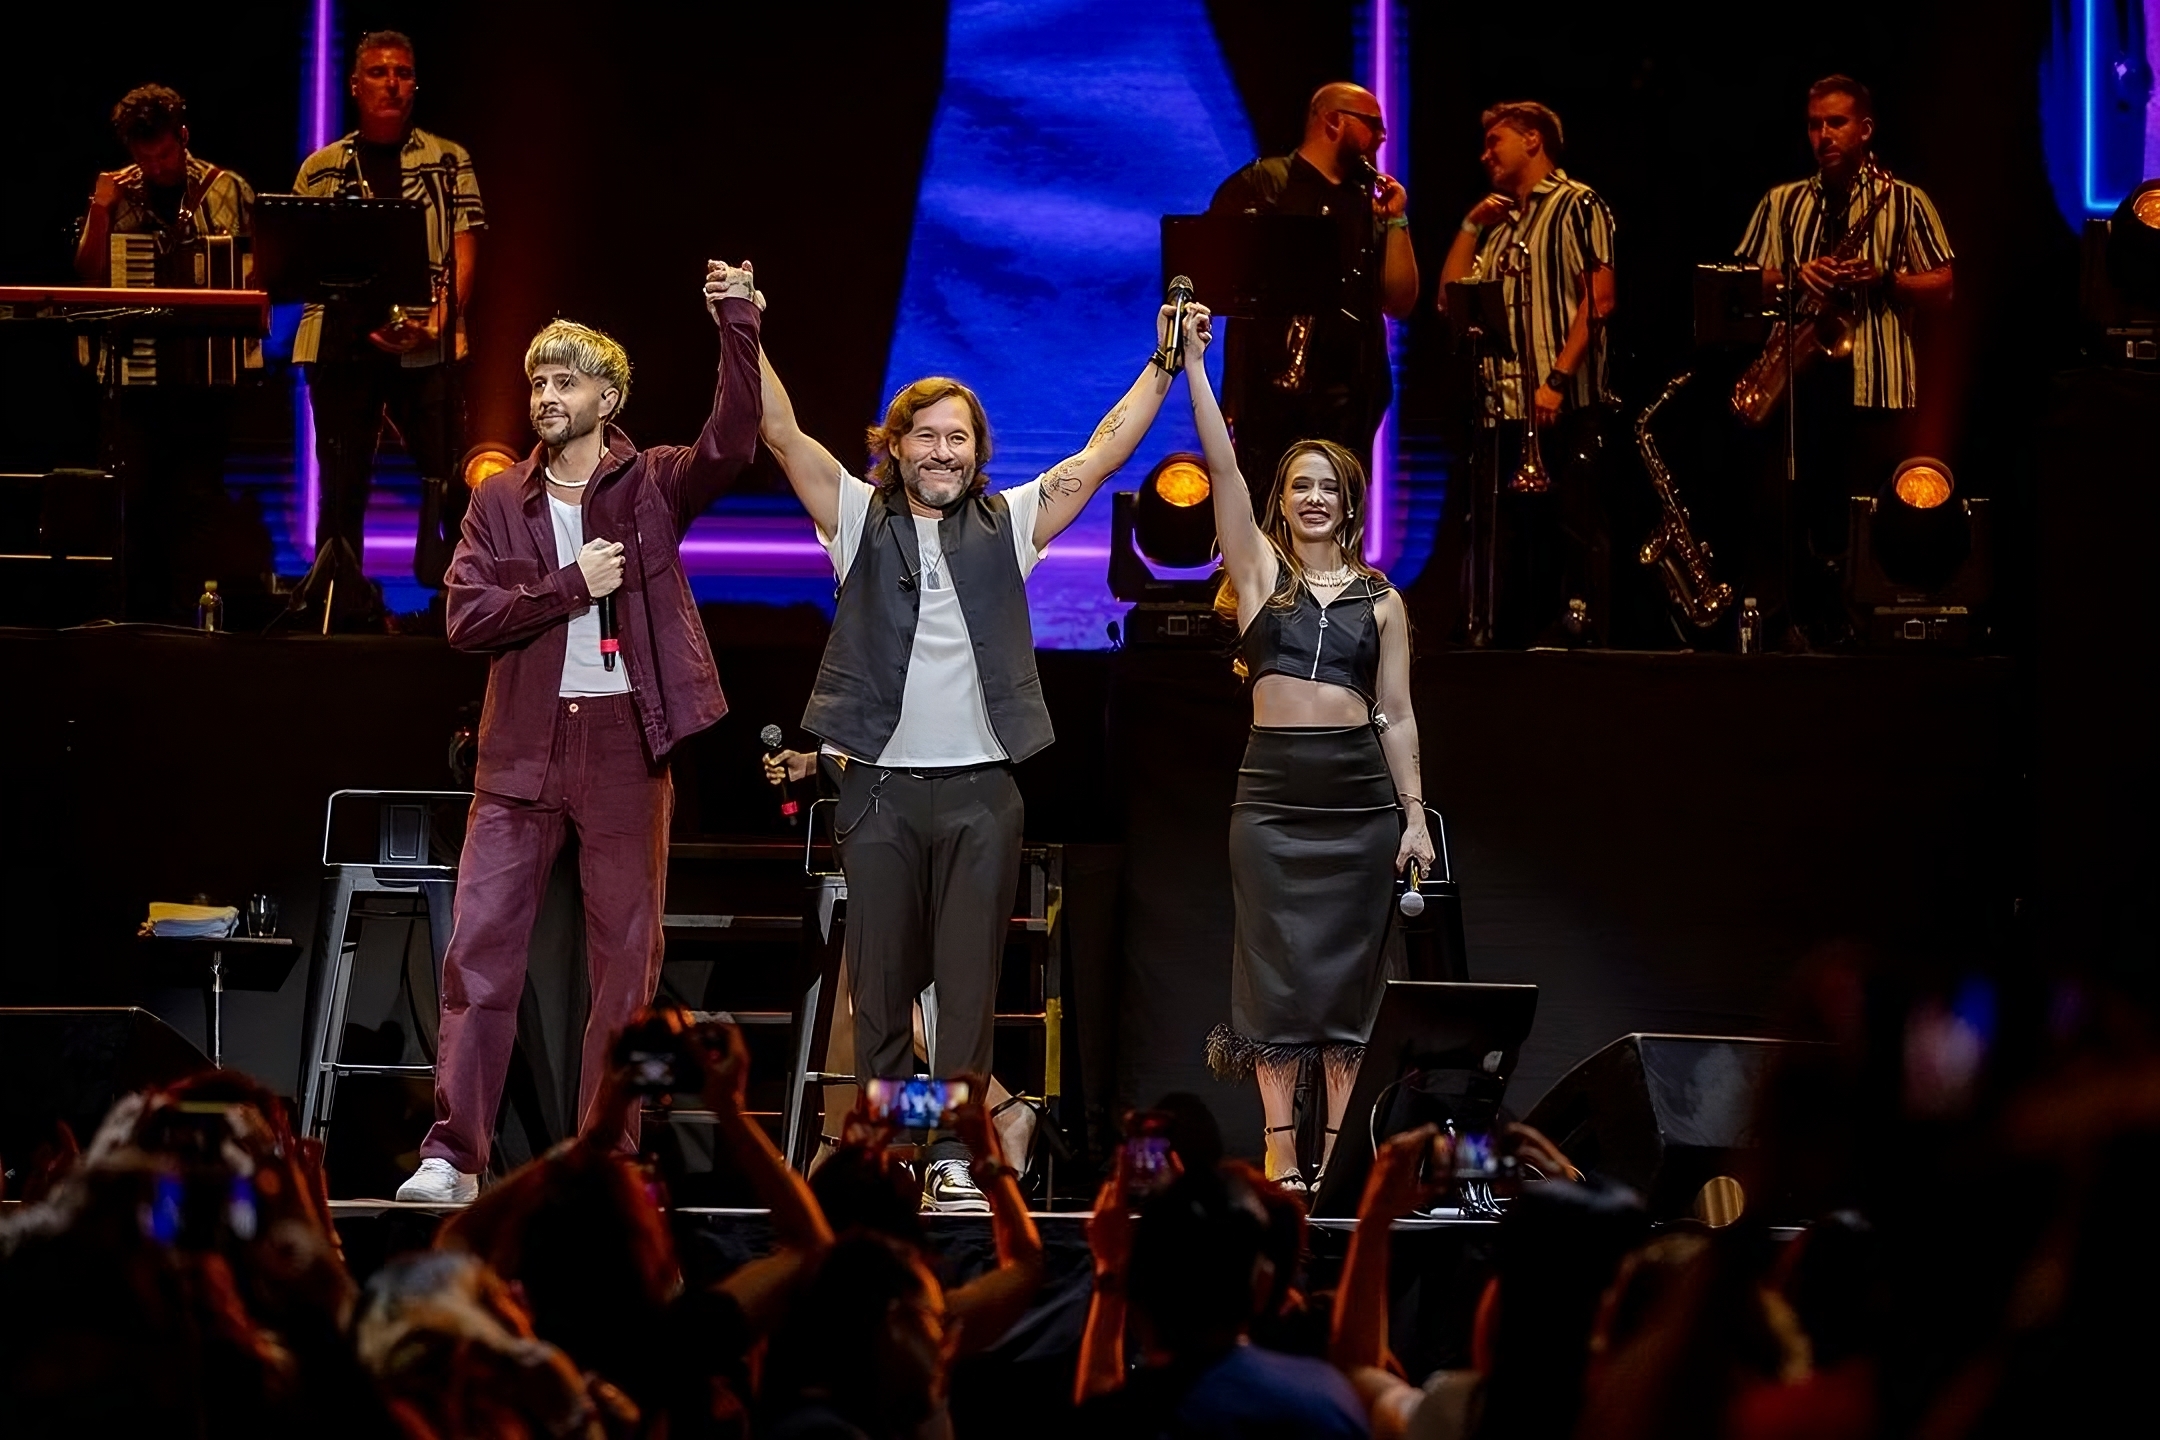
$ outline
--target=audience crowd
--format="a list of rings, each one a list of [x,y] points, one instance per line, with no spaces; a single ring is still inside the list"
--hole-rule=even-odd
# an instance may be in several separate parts
[[[1406,1129],[1378,1147],[1340,1270],[1314,1264],[1304,1202],[1222,1152],[1210,1118],[1189,1096],[1166,1104],[1169,1163],[1147,1169],[1115,1150],[1086,1232],[1093,1283],[1061,1286],[983,1105],[952,1113],[989,1207],[995,1262],[955,1273],[948,1221],[925,1226],[906,1137],[859,1111],[809,1181],[789,1169],[745,1104],[746,1050],[732,1028],[695,1029],[716,1155],[769,1213],[770,1253],[726,1266],[688,1262],[689,1230],[653,1166],[575,1139],[498,1181],[439,1225],[430,1248],[393,1256],[356,1283],[330,1216],[318,1144],[295,1134],[279,1097],[227,1070],[123,1099],[79,1150],[69,1136],[15,1163],[0,1223],[0,1435],[395,1437],[1061,1437],[1731,1437],[1736,1440],[2111,1433],[2136,1424],[2138,1361],[2152,1351],[2157,1265],[2143,1210],[2160,1177],[2160,1010],[2136,983],[1875,965],[1858,952],[1818,956],[1800,989],[1793,1028],[1824,1043],[1788,1049],[1763,1085],[1738,1218],[1650,1214],[1638,1194],[1520,1124],[1505,1130],[1515,1162],[1496,1224],[1442,1246],[1404,1217],[1449,1213],[1457,1198],[1444,1125]],[[1459,1301],[1467,1334],[1425,1374],[1397,1357],[1432,1350],[1401,1327]],[[1056,1388],[996,1384],[1031,1365]]]

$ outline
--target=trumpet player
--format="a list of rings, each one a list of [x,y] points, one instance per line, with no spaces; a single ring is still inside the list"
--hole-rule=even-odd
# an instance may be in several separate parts
[[[1818,169],[1812,178],[1776,185],[1759,202],[1736,251],[1740,258],[1763,268],[1766,303],[1781,309],[1783,283],[1794,277],[1809,303],[1844,318],[1850,354],[1795,357],[1809,368],[1797,376],[1795,486],[1789,505],[1765,502],[1771,514],[1758,532],[1783,537],[1754,567],[1760,593],[1777,594],[1780,568],[1790,577],[1789,618],[1818,643],[1837,640],[1844,629],[1838,573],[1846,544],[1848,495],[1872,489],[1918,443],[1912,425],[1921,392],[1911,324],[1917,312],[1947,307],[1952,295],[1952,251],[1943,223],[1928,196],[1916,186],[1891,177],[1874,162],[1875,111],[1869,87],[1845,75],[1831,75],[1809,87],[1806,134]],[[1782,424],[1773,472],[1783,478]]]
[[[1615,396],[1609,390],[1604,326],[1616,305],[1613,214],[1596,192],[1561,169],[1564,134],[1556,112],[1535,100],[1501,103],[1484,112],[1482,162],[1493,188],[1464,217],[1443,265],[1443,285],[1460,280],[1500,281],[1511,321],[1512,354],[1485,362],[1484,422],[1492,434],[1501,483],[1492,639],[1496,644],[1603,644],[1611,621],[1608,536],[1597,459]],[[1544,490],[1524,472],[1538,470],[1549,476]]]
[[[1330,314],[1268,315],[1232,322],[1225,340],[1224,407],[1233,428],[1240,466],[1250,475],[1273,475],[1279,457],[1298,439],[1325,438],[1350,450],[1369,471],[1373,436],[1393,397],[1384,317],[1405,318],[1415,308],[1419,279],[1403,185],[1384,171],[1387,123],[1377,96],[1360,85],[1332,81],[1309,98],[1302,142],[1290,155],[1255,159],[1222,182],[1210,203],[1210,214],[1324,216],[1335,222],[1340,303]]]

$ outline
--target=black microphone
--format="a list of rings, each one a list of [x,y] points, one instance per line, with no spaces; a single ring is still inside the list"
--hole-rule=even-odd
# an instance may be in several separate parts
[[[765,749],[766,758],[773,759],[784,747],[784,733],[777,724],[766,724],[759,733],[759,738]],[[799,805],[787,788],[787,779],[783,768],[781,783],[782,799],[779,810],[791,829],[799,826]]]
[[[600,647],[605,670],[612,672],[615,668],[619,645],[616,632],[614,591],[596,600],[600,633]]]
[[[1194,299],[1193,283],[1188,276],[1179,273],[1169,283],[1166,299],[1173,307],[1170,339],[1168,344],[1169,366],[1173,372],[1182,366],[1184,339],[1184,321],[1186,308]]]

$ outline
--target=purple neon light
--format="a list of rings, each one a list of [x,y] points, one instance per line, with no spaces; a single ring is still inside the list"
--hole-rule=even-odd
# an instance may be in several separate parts
[[[1366,29],[1369,47],[1364,58],[1370,88],[1388,122],[1388,132],[1375,154],[1376,165],[1383,173],[1398,174],[1396,138],[1407,133],[1406,96],[1404,110],[1397,110],[1398,87],[1395,83],[1394,11],[1390,0],[1371,0]],[[1383,569],[1396,558],[1399,525],[1392,506],[1395,469],[1396,412],[1400,407],[1398,383],[1398,400],[1385,414],[1374,436],[1366,513],[1372,520],[1365,533],[1366,561]],[[1395,367],[1398,338],[1396,320],[1386,320],[1390,367]]]
[[[330,142],[335,114],[332,55],[335,32],[335,0],[314,0],[311,9],[303,92],[303,128],[300,161]],[[295,384],[293,395],[296,443],[295,466],[300,515],[294,544],[302,554],[312,558],[320,504],[320,480],[315,447],[315,431],[311,407],[303,384]]]

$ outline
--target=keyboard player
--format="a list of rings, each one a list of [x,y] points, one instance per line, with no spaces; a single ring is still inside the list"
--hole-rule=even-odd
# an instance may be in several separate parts
[[[188,621],[206,578],[217,578],[228,592],[273,568],[268,539],[259,519],[234,523],[223,483],[234,397],[231,383],[213,384],[202,365],[183,365],[173,345],[144,339],[119,342],[97,358],[106,390],[101,443],[104,464],[123,479],[126,508],[126,619],[146,621]],[[76,271],[87,285],[236,288],[240,274],[193,274],[198,261],[237,267],[236,244],[249,236],[254,193],[243,176],[192,155],[184,97],[166,86],[151,84],[129,90],[111,110],[112,129],[134,163],[97,175],[74,258]]]

